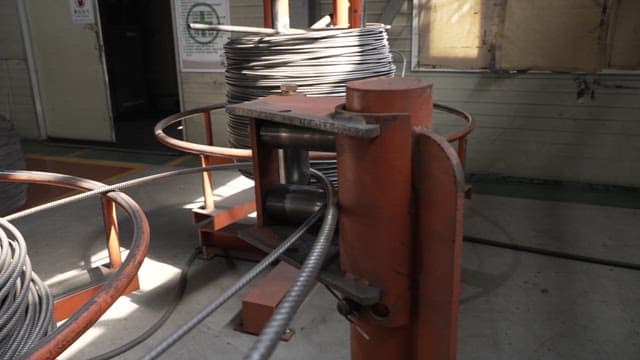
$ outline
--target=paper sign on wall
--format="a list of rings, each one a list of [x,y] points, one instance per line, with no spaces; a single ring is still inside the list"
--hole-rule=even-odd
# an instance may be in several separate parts
[[[229,40],[230,34],[226,32],[195,30],[189,29],[189,23],[197,23],[213,25],[220,24],[229,24],[229,0],[175,0],[176,18],[179,47],[181,70],[187,72],[211,72],[224,71],[224,44]]]
[[[93,5],[93,0],[69,0],[71,17],[73,24],[94,24],[95,22],[94,12]]]

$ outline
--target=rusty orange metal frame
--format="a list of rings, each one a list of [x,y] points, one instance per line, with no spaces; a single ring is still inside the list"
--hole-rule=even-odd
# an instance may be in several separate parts
[[[38,345],[22,357],[29,359],[54,359],[75,341],[94,324],[107,309],[126,291],[137,284],[137,273],[148,251],[150,235],[149,224],[143,211],[130,197],[123,193],[117,192],[111,192],[103,195],[104,210],[107,235],[107,245],[115,272],[99,289],[92,288],[80,296],[90,297],[71,317],[48,336]],[[0,176],[0,181],[44,184],[69,188],[79,190],[92,190],[107,186],[98,182],[71,176],[51,173],[24,171],[1,171]],[[133,231],[131,245],[128,256],[123,263],[120,258],[118,234],[114,210],[115,205],[119,206],[132,219]]]
[[[252,160],[252,149],[241,149],[217,146],[213,146],[212,123],[212,112],[224,109],[225,103],[218,103],[171,115],[157,123],[154,130],[157,140],[167,146],[184,152],[196,154],[200,156],[202,166],[206,166],[233,160]],[[224,254],[232,251],[238,254],[244,253],[250,248],[254,254],[258,250],[248,246],[242,240],[230,241],[230,233],[218,234],[219,230],[244,218],[256,210],[255,200],[247,201],[225,210],[215,208],[213,193],[213,180],[210,172],[202,172],[202,183],[205,208],[193,210],[194,223],[200,223],[210,218],[211,222],[203,225],[199,232],[199,241],[204,255],[208,257],[218,254]],[[164,133],[164,129],[170,125],[182,121],[189,121],[202,118],[205,131],[206,144],[199,144],[173,138]],[[314,159],[335,159],[335,154],[317,152],[310,155]],[[240,257],[255,258],[248,254]]]
[[[353,360],[376,359],[456,359],[456,347],[464,196],[465,186],[461,160],[444,138],[431,132],[431,84],[415,79],[371,79],[347,83],[346,110],[358,113],[407,113],[406,117],[384,124],[380,136],[371,140],[338,135],[337,140],[339,149],[338,164],[340,215],[340,265],[348,277],[383,288],[382,301],[359,312],[354,321],[371,339],[365,339],[354,325],[351,332],[351,356]],[[449,137],[453,141],[464,139],[473,128],[471,120],[467,128]],[[358,181],[365,173],[368,181]]]

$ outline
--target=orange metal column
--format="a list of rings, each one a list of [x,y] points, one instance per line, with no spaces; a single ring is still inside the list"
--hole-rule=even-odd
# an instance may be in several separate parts
[[[363,0],[349,0],[349,28],[359,28],[364,26],[363,19]]]
[[[431,126],[431,85],[420,80],[389,78],[376,78],[347,83],[346,110],[357,113],[402,113],[407,114],[382,124],[380,136],[374,139],[364,139],[338,135],[336,140],[338,169],[340,212],[340,258],[342,271],[357,281],[368,283],[383,289],[382,301],[378,304],[361,310],[354,321],[372,338],[366,341],[352,326],[351,347],[353,360],[376,359],[410,359],[412,355],[411,337],[411,322],[412,252],[414,235],[412,231],[412,135],[414,126]]]
[[[333,0],[333,20],[332,22],[335,27],[340,27],[344,28],[349,27],[349,0]]]
[[[272,0],[263,0],[263,6],[264,26],[266,28],[271,28],[273,27],[272,6]]]

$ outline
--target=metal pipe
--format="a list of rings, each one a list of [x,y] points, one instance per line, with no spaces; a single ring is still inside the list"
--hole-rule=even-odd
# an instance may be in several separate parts
[[[349,0],[349,28],[357,28],[364,27],[366,23],[364,18],[365,0]]]
[[[291,148],[285,148],[283,151],[284,179],[286,184],[296,184],[303,185],[308,184],[310,176],[310,170],[309,155],[308,151]]]
[[[347,28],[349,25],[349,0],[333,0],[333,23],[334,27]]]
[[[270,0],[263,0],[263,9],[264,27],[267,28],[272,28],[273,26],[272,5],[272,1]]]
[[[286,223],[292,223],[299,224],[316,212],[326,203],[326,192],[316,186],[279,184],[272,187],[266,193],[264,205],[265,213],[272,219]]]
[[[330,25],[332,20],[330,15],[325,15],[319,19],[314,23],[310,26],[310,29],[321,29],[326,28]]]
[[[272,0],[272,10],[273,28],[279,33],[288,33],[290,28],[289,5],[288,0]]]
[[[308,150],[331,152],[335,152],[335,135],[327,132],[310,129],[304,129],[291,127],[277,126],[263,126],[260,130],[260,139],[264,144],[280,148],[300,148]]]
[[[300,34],[307,33],[307,31],[302,29],[297,29],[289,28],[285,29],[287,30],[279,31],[275,29],[255,27],[243,26],[230,25],[218,24],[213,25],[205,24],[194,23],[190,23],[189,28],[193,30],[225,31],[227,32],[250,33],[268,35],[276,35],[281,33],[294,34]]]

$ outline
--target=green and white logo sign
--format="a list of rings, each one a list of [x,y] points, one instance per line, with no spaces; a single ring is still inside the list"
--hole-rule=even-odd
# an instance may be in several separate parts
[[[220,16],[214,7],[209,4],[200,2],[192,5],[188,11],[185,20],[189,36],[195,42],[202,45],[206,45],[215,41],[218,36],[218,31],[202,30],[194,30],[189,28],[188,24],[193,23],[212,25],[216,25],[220,24]]]
[[[182,71],[205,72],[221,72],[225,70],[224,44],[229,40],[230,36],[229,32],[190,29],[189,24],[223,25],[229,23],[229,0],[175,0],[175,17],[178,34],[178,43],[180,58],[180,67]]]

